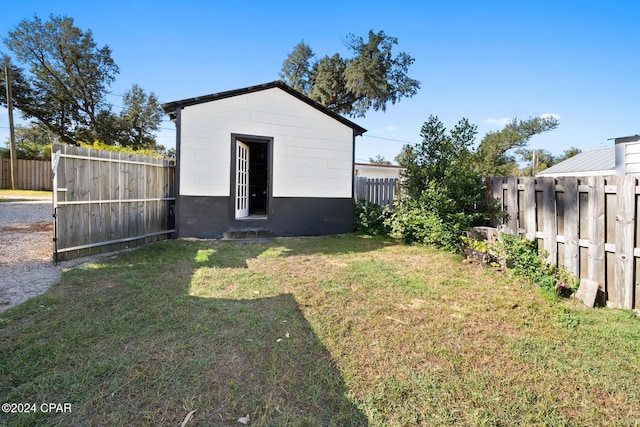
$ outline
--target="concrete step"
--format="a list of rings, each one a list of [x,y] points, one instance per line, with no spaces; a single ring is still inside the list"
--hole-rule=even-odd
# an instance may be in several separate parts
[[[231,229],[223,233],[223,240],[242,240],[263,239],[267,239],[271,237],[271,233],[270,230],[263,228],[242,228],[238,229]]]

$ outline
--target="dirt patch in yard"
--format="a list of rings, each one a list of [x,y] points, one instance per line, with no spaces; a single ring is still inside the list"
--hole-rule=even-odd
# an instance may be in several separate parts
[[[63,270],[79,266],[93,261],[97,258],[110,255],[110,254],[97,255],[53,264],[53,239],[54,235],[53,220],[53,209],[51,196],[31,196],[27,199],[12,198],[9,200],[0,198],[0,312],[23,302],[30,298],[43,294],[55,283],[60,279]]]
[[[42,232],[53,233],[53,223],[42,223],[24,224],[13,225],[2,227],[0,225],[0,231],[3,233],[37,233]]]
[[[55,264],[52,262],[53,246],[53,228],[52,205],[51,197],[35,197],[29,200],[13,200],[0,202],[0,312],[23,302],[30,298],[43,294],[61,277],[62,270],[86,262],[88,258]]]
[[[60,266],[55,266],[52,262],[53,229],[51,197],[33,200],[22,200],[0,203],[0,258],[0,311],[16,305],[34,296],[44,293],[54,283],[59,279],[61,272]]]

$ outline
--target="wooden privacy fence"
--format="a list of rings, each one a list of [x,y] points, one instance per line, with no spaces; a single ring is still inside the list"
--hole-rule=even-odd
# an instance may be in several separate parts
[[[607,177],[526,178],[514,177],[489,179],[489,193],[493,199],[498,199],[508,214],[507,220],[500,225],[496,219],[493,225],[498,226],[508,233],[523,235],[538,242],[538,247],[544,249],[548,255],[548,262],[563,267],[583,280],[590,280],[597,283],[608,306],[619,308],[640,309],[640,214],[640,188],[637,176],[609,176]]]
[[[398,190],[399,179],[395,178],[371,178],[354,176],[354,196],[356,200],[363,200],[381,206],[388,206],[392,208],[394,197]]]
[[[161,158],[55,144],[52,151],[54,217],[54,257],[56,261],[123,249],[163,239],[175,232],[173,212],[175,202],[174,187],[174,162]]]
[[[43,190],[52,191],[51,168],[51,162],[47,160],[28,160],[18,159],[16,166],[17,170],[16,177],[17,182],[15,188],[21,190]],[[10,159],[0,159],[0,188],[5,189],[12,189],[11,174],[11,163]]]

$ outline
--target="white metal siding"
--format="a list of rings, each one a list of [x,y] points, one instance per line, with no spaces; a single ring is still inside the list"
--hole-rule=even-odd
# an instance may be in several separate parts
[[[401,169],[400,167],[395,167],[385,166],[370,164],[355,164],[355,173],[357,176],[370,178],[374,179],[395,178],[399,178]]]
[[[627,155],[640,153],[640,141],[636,141],[636,142],[627,143],[626,146],[626,151]]]
[[[636,174],[640,173],[640,142],[636,141],[624,144],[626,153],[625,160],[625,174]]]
[[[183,110],[181,121],[180,174],[180,194],[198,196],[229,196],[230,187],[230,136],[228,131],[216,127],[216,123],[198,114],[192,106]]]
[[[275,88],[187,107],[181,113],[180,194],[200,196],[229,196],[230,184],[230,149],[232,133],[258,136],[273,137],[273,197],[351,197],[353,133],[352,129],[279,89]]]

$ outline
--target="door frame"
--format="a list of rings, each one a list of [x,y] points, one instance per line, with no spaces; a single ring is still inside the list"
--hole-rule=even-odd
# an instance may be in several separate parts
[[[249,146],[253,143],[258,143],[267,144],[267,200],[267,218],[271,216],[272,210],[273,178],[273,137],[256,135],[240,134],[232,133],[230,140],[231,155],[230,158],[230,176],[229,219],[234,220],[253,219],[250,214],[246,217],[236,218],[236,202],[237,196],[236,192],[237,166],[237,142],[241,142]],[[249,163],[249,168],[252,166]]]
[[[235,189],[236,191],[234,201],[235,211],[234,218],[238,219],[244,218],[250,215],[249,202],[250,198],[249,191],[250,186],[249,181],[250,157],[250,147],[245,143],[236,138],[236,182]]]

